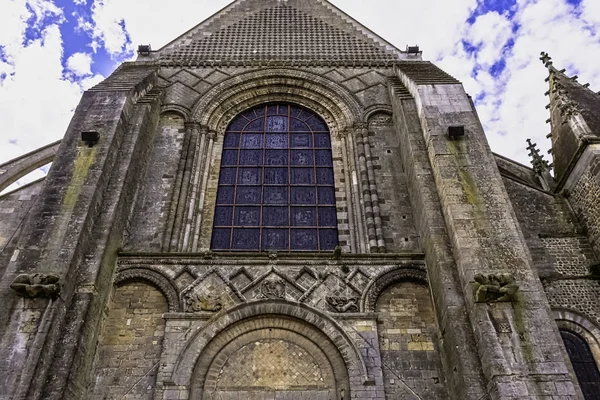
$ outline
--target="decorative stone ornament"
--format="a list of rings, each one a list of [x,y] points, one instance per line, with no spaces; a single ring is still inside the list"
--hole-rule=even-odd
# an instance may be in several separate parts
[[[185,312],[216,312],[220,311],[223,307],[219,299],[215,299],[210,296],[202,296],[198,293],[191,293],[184,297],[185,305]]]
[[[261,284],[260,289],[261,297],[267,299],[285,299],[286,287],[285,281],[282,279],[265,279]]]
[[[23,297],[32,298],[50,298],[54,299],[58,296],[60,291],[59,276],[54,274],[48,274],[35,273],[31,274],[19,274],[10,286],[13,290]]]
[[[512,275],[507,273],[498,273],[489,275],[477,274],[475,276],[475,298],[476,302],[484,303],[493,302],[511,302],[519,287]]]
[[[351,297],[329,296],[325,298],[327,302],[337,313],[355,312],[359,312],[358,299],[354,297]]]

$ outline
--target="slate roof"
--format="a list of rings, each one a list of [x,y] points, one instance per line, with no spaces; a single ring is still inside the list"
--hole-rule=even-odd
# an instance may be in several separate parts
[[[159,61],[164,64],[191,65],[303,65],[309,64],[348,65],[388,65],[399,58],[400,51],[396,49],[326,2],[319,0],[240,0],[191,30],[186,34],[159,51]]]

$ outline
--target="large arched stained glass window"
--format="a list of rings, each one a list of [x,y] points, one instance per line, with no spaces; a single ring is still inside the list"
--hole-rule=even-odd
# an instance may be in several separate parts
[[[561,329],[560,332],[576,376],[583,393],[586,400],[600,400],[600,372],[597,366],[589,346],[585,340],[579,335],[570,331]]]
[[[215,250],[276,251],[331,251],[338,245],[333,166],[329,131],[323,120],[313,112],[300,106],[288,104],[266,104],[251,109],[236,117],[230,124],[225,133],[211,247]]]

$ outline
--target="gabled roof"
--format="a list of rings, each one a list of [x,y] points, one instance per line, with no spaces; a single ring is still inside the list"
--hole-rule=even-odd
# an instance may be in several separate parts
[[[189,65],[308,65],[324,64],[331,65],[389,65],[394,61],[400,59],[402,52],[360,24],[325,0],[237,0],[228,6],[157,51],[153,58],[157,58],[162,64]]]

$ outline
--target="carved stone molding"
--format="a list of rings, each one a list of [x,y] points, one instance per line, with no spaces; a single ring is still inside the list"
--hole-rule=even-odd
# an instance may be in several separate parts
[[[60,294],[60,289],[59,276],[54,274],[48,274],[35,273],[31,274],[22,274],[18,275],[10,286],[16,293],[23,297],[32,298],[48,298],[55,299]]]

